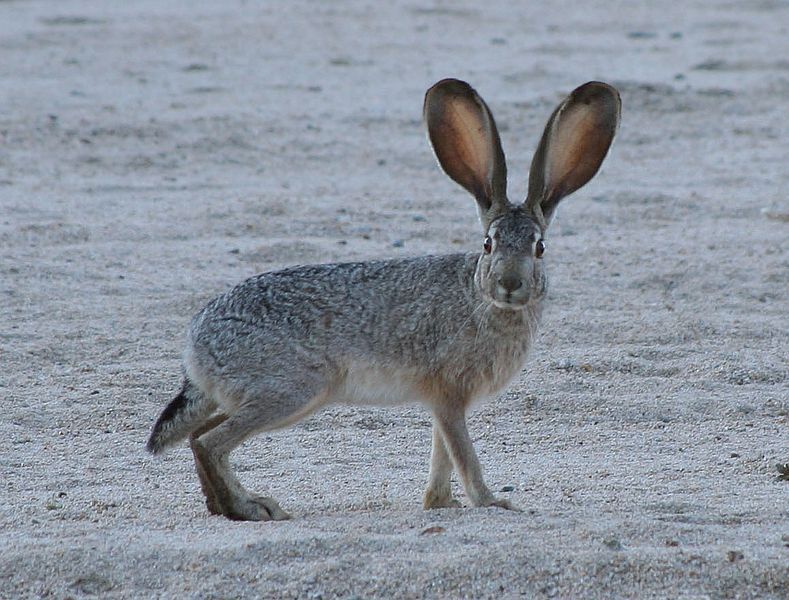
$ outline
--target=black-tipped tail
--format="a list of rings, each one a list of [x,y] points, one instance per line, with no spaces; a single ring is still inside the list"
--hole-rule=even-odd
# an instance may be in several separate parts
[[[192,431],[198,427],[213,412],[214,404],[201,393],[189,380],[185,379],[181,391],[165,408],[154,425],[146,445],[146,449],[153,454],[158,454],[187,436]]]

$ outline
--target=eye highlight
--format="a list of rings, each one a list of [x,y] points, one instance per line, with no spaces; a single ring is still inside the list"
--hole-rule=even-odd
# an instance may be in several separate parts
[[[483,242],[483,249],[485,253],[486,254],[490,254],[492,250],[492,240],[490,236],[486,236]]]
[[[536,243],[535,248],[535,257],[539,259],[540,257],[541,259],[545,251],[545,243],[543,239],[539,239]]]

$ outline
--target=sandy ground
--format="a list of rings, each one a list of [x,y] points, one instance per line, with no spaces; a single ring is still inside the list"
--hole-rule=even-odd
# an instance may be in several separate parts
[[[568,3],[268,2],[0,2],[0,441],[0,597],[478,597],[789,598],[789,481],[781,480],[775,464],[789,462],[789,166],[789,4],[778,0],[669,3],[604,2]],[[478,407],[469,422],[490,486],[525,510],[519,513],[497,509],[421,510],[430,444],[430,417],[423,408],[332,408],[286,431],[251,439],[234,457],[248,487],[272,493],[296,519],[281,523],[235,523],[207,514],[186,446],[154,460],[142,448],[152,422],[180,386],[179,358],[189,317],[207,300],[247,276],[288,264],[477,249],[481,236],[471,199],[438,170],[422,132],[421,105],[425,88],[446,75],[468,79],[488,101],[497,117],[509,160],[513,198],[524,194],[528,164],[547,115],[562,96],[584,80],[602,79],[619,87],[625,105],[619,139],[596,181],[566,202],[550,233],[550,300],[531,362],[506,393]]]

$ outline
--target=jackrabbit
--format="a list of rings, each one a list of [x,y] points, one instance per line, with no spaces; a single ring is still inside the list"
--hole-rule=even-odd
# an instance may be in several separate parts
[[[475,197],[484,237],[481,252],[375,261],[293,267],[252,277],[209,303],[191,322],[184,358],[185,378],[182,389],[156,421],[146,447],[156,455],[188,435],[209,512],[240,520],[281,520],[289,517],[272,498],[248,493],[230,469],[228,457],[232,450],[253,434],[293,424],[331,402],[389,405],[409,401],[425,402],[433,412],[431,465],[424,500],[424,508],[461,506],[451,493],[450,477],[454,465],[472,505],[512,508],[506,500],[496,498],[484,483],[481,468],[466,427],[465,414],[473,400],[496,393],[522,369],[539,321],[546,287],[543,259],[546,232],[559,201],[588,182],[597,172],[613,140],[618,124],[621,104],[617,90],[607,84],[591,81],[574,90],[551,114],[531,165],[527,199],[516,205],[507,199],[505,158],[493,116],[482,98],[465,82],[447,78],[428,89],[423,113],[432,146],[443,171]]]

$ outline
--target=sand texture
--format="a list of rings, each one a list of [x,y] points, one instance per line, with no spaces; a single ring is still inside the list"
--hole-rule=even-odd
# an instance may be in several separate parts
[[[789,483],[775,467],[789,459],[789,3],[779,0],[660,2],[250,2],[120,2],[0,1],[0,598],[236,598],[789,598]],[[421,112],[424,91],[448,75],[470,81],[487,100],[497,119],[509,162],[511,198],[524,197],[529,162],[550,111],[569,90],[590,79],[605,80],[620,89],[624,106],[619,137],[597,178],[563,204],[548,239],[549,301],[530,362],[505,393],[475,408],[468,425],[491,488],[524,511],[492,509],[421,510],[430,450],[430,414],[422,407],[333,407],[289,429],[252,438],[233,457],[247,487],[273,495],[295,519],[277,523],[239,523],[208,515],[186,443],[157,460],[143,451],[151,424],[180,387],[180,358],[188,319],[209,299],[250,275],[286,265],[474,250],[482,245],[473,199],[439,171],[425,138]]]

